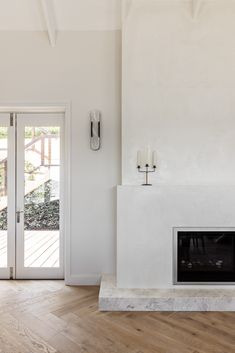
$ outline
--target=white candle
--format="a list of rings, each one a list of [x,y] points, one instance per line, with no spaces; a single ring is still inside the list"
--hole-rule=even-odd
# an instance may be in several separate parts
[[[157,165],[157,153],[155,150],[153,153],[153,162],[152,160],[153,167]]]
[[[150,146],[148,146],[146,152],[146,159],[145,164],[149,166],[150,168],[152,165],[152,152]]]
[[[141,168],[142,164],[142,153],[143,152],[139,151],[137,153],[137,167],[140,166]]]

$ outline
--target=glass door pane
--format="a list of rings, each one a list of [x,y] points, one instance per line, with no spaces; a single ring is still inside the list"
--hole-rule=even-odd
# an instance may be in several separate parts
[[[0,127],[0,268],[7,268],[8,264],[7,254],[8,238],[7,230],[8,216],[8,177],[7,179],[8,171],[8,127]]]
[[[34,268],[55,268],[60,266],[60,248],[59,244],[60,240],[60,127],[55,126],[47,127],[34,127],[26,126],[24,131],[25,137],[24,180],[25,184],[24,205],[24,239],[25,243],[24,250],[24,266]]]

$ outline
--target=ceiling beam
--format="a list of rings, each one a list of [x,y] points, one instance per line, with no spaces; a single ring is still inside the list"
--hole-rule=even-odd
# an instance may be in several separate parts
[[[133,2],[133,0],[122,0],[122,22],[124,22],[128,16]]]
[[[193,19],[196,19],[199,13],[202,3],[203,0],[192,0],[192,15]]]
[[[57,34],[57,30],[55,17],[55,13],[53,4],[53,0],[40,0],[43,12],[43,14],[47,29],[49,40],[52,47],[55,47],[56,43]]]

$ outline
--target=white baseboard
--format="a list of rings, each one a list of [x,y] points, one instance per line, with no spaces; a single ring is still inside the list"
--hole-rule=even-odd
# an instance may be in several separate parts
[[[89,286],[96,285],[100,285],[101,281],[101,274],[81,274],[79,275],[71,275],[66,277],[65,282],[66,285],[70,286],[74,285],[75,286],[80,286],[85,285]]]

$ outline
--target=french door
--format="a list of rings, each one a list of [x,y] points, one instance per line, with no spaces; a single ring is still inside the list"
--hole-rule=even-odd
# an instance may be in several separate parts
[[[63,140],[64,131],[63,127],[64,117],[62,113],[6,114],[0,113],[0,120],[0,278],[35,279],[63,278],[63,200],[63,169],[64,151]]]

